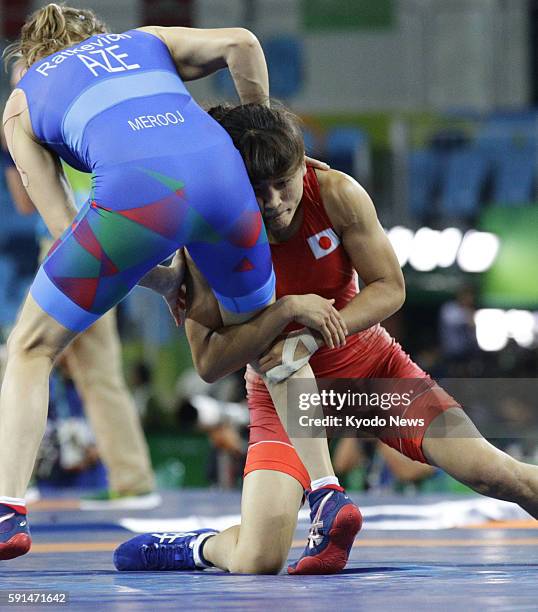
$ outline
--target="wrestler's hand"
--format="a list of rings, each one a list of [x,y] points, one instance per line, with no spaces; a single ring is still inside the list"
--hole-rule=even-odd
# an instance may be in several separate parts
[[[259,359],[256,364],[256,371],[261,374],[265,374],[273,368],[282,364],[284,344],[287,339],[299,336],[305,333],[304,329],[291,332],[284,337],[276,341]],[[303,342],[299,342],[295,350],[294,360],[298,360],[304,357],[310,358],[315,352],[307,348]],[[318,348],[324,345],[323,338],[315,332],[313,335],[317,343]]]
[[[326,163],[310,157],[306,155],[305,155],[304,159],[305,159],[306,166],[307,165],[319,170],[330,170],[330,166]]]
[[[335,299],[328,300],[315,294],[289,296],[293,320],[320,333],[327,347],[331,349],[345,345],[348,331],[345,322],[340,314],[333,306]]]
[[[177,327],[179,327],[183,324],[185,317],[185,293],[186,289],[184,284],[179,289],[172,293],[167,295],[163,295],[172,316]]]
[[[162,294],[167,304],[171,314],[177,326],[181,326],[184,320],[185,312],[185,286],[183,283],[186,265],[183,250],[179,249],[176,253],[168,269],[169,271],[166,287]]]

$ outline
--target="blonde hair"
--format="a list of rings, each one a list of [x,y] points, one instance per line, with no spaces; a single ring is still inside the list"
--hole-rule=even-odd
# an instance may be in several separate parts
[[[91,10],[75,8],[59,4],[51,3],[31,14],[26,21],[22,28],[19,40],[7,46],[3,54],[6,68],[12,60],[20,58],[26,68],[30,67],[34,62],[67,47],[82,41],[95,34],[107,32],[106,26]]]

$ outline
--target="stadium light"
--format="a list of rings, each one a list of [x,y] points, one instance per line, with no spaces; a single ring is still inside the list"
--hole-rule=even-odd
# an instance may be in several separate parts
[[[441,232],[424,226],[417,231],[412,242],[411,251],[409,258],[410,265],[419,271],[431,271],[437,267],[438,257],[437,250],[439,246],[439,239]]]
[[[467,231],[464,236],[459,228],[451,227],[440,231],[425,227],[420,228],[415,232],[408,228],[401,226],[395,226],[386,232],[402,268],[408,263],[418,271],[427,272],[431,271],[438,267],[443,268],[449,268],[457,261],[460,268],[466,272],[484,272],[494,263],[500,247],[500,240],[495,234],[473,230]]]
[[[522,347],[529,348],[533,346],[535,339],[535,318],[531,311],[511,309],[506,312],[506,323],[509,335]]]
[[[481,350],[486,351],[498,351],[504,348],[508,342],[509,334],[507,326],[507,321],[506,312],[500,309],[481,309],[476,311],[474,318],[476,329],[476,336],[477,342]]]
[[[457,256],[457,262],[461,269],[466,272],[483,272],[489,269],[494,262],[499,250],[500,242],[497,236],[488,232],[480,232],[473,230],[469,230],[464,236],[459,250]]]
[[[388,237],[393,247],[401,267],[404,267],[409,258],[414,235],[413,231],[407,228],[400,226],[396,226],[387,232]]]
[[[461,244],[463,235],[460,229],[454,228],[447,228],[441,231],[438,249],[438,267],[447,268],[451,266],[455,263],[458,251]]]

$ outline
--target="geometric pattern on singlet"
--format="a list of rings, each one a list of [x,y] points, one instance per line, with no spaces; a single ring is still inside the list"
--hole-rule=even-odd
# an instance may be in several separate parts
[[[69,229],[57,240],[49,252],[43,266],[51,281],[68,297],[80,307],[92,313],[102,313],[119,300],[133,287],[133,279],[140,279],[157,261],[165,259],[178,248],[193,242],[215,245],[225,241],[237,247],[247,249],[268,242],[260,211],[245,210],[223,235],[209,224],[195,208],[190,206],[185,194],[185,184],[180,180],[145,168],[136,168],[168,188],[171,193],[160,199],[143,205],[121,210],[111,210],[90,199],[82,208]],[[255,264],[247,257],[241,256],[232,270],[233,274],[255,270]],[[62,257],[54,257],[54,253],[62,244]]]

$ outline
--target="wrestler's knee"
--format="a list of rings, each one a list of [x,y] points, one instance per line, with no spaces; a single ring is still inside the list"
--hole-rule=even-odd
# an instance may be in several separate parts
[[[11,360],[15,358],[24,360],[38,358],[44,358],[52,363],[57,353],[56,347],[47,339],[46,335],[40,333],[36,329],[31,329],[19,320],[10,334],[6,343],[8,360]]]
[[[251,551],[241,556],[236,555],[236,558],[230,566],[230,572],[241,574],[251,574],[274,575],[278,574],[281,570],[288,555],[282,554],[269,553],[267,550],[263,551],[259,550],[257,551]]]
[[[52,362],[71,340],[75,337],[76,333],[62,326],[39,307],[30,293],[25,302],[18,319],[7,341],[7,347],[8,359],[18,358],[25,359],[44,358]]]
[[[240,532],[239,540],[230,569],[232,573],[251,574],[278,574],[282,568],[287,558],[291,536],[290,518],[287,514],[283,513],[271,517],[264,532],[259,534],[255,539],[242,539]]]

